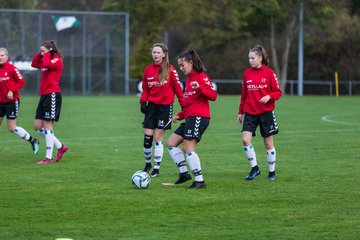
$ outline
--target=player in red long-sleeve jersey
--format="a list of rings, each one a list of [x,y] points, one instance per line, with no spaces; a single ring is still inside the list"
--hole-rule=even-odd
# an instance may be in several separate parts
[[[152,46],[151,52],[153,63],[149,65],[145,68],[142,80],[142,85],[143,91],[140,98],[141,112],[145,114],[143,123],[144,133],[144,146],[145,166],[144,171],[149,172],[152,167],[151,163],[152,153],[152,143],[155,142],[154,153],[154,168],[151,174],[152,177],[156,177],[160,175],[159,169],[163,156],[164,148],[162,143],[165,130],[171,129],[171,125],[174,97],[176,95],[181,106],[184,107],[184,100],[182,94],[182,90],[177,71],[169,62],[168,51],[167,45],[163,43],[157,43]]]
[[[54,122],[59,120],[60,116],[62,101],[61,90],[59,86],[60,82],[60,78],[63,70],[63,63],[61,54],[54,40],[47,40],[42,43],[40,50],[33,58],[31,66],[37,68],[41,68],[40,94],[40,98],[36,112],[34,127],[39,133],[45,137],[46,147],[46,157],[42,160],[37,162],[37,164],[46,164],[59,162],[63,155],[68,149],[66,145],[59,141],[57,137],[54,134],[53,126]],[[53,159],[53,149],[54,145],[57,147],[58,151],[56,159]]]
[[[182,151],[178,146],[183,142],[183,148],[186,156],[186,160],[190,168],[194,175],[195,180],[190,187],[192,189],[207,188],[202,173],[200,159],[195,150],[198,143],[201,139],[210,122],[210,108],[209,101],[215,101],[217,98],[217,94],[209,77],[204,73],[206,70],[200,58],[195,50],[189,50],[180,54],[178,58],[178,63],[181,71],[187,75],[185,90],[184,94],[185,104],[183,108],[173,119],[174,122],[185,119],[185,122],[181,124],[169,138],[168,141],[168,150],[170,155],[175,163],[179,168],[180,172],[179,177],[174,184],[181,184],[191,179],[191,176],[188,172],[186,165],[185,158]]]
[[[34,154],[38,154],[39,144],[39,140],[31,136],[23,127],[17,126],[16,119],[18,115],[19,111],[20,103],[20,95],[19,93],[25,84],[25,80],[17,68],[13,65],[8,62],[8,52],[6,48],[0,48],[0,126],[4,117],[6,114],[7,120],[7,126],[9,131],[15,133],[21,138],[27,141],[31,144]]]
[[[271,180],[275,180],[276,177],[275,172],[276,153],[272,136],[278,133],[278,124],[274,112],[276,100],[280,99],[282,92],[279,86],[277,78],[273,70],[268,67],[269,63],[268,56],[264,48],[260,45],[250,49],[248,55],[250,67],[244,72],[242,86],[242,93],[237,120],[242,125],[242,142],[244,151],[252,169],[246,177],[245,180],[252,180],[261,173],[257,164],[256,156],[254,148],[252,144],[252,138],[255,134],[256,128],[260,125],[260,130],[266,150],[268,163],[269,163],[269,174],[266,179]]]

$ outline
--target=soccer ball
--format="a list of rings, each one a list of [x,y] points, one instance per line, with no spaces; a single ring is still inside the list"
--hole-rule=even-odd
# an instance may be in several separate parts
[[[145,189],[149,187],[151,181],[151,177],[150,176],[147,172],[141,170],[136,172],[132,175],[131,180],[132,186],[135,188],[141,189]]]

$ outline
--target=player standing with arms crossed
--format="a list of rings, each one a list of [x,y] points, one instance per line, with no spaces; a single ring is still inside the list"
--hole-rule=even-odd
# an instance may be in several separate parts
[[[19,93],[25,84],[25,80],[17,68],[8,62],[8,52],[6,48],[0,48],[0,126],[4,117],[6,114],[7,120],[7,126],[9,131],[16,134],[21,138],[27,141],[31,144],[35,156],[38,152],[39,148],[39,140],[31,136],[26,130],[21,127],[17,126],[16,121],[19,112],[20,102],[20,95]]]
[[[269,163],[269,174],[266,180],[275,180],[276,177],[275,172],[276,153],[272,135],[278,134],[278,126],[274,111],[275,107],[275,101],[279,99],[282,95],[282,92],[279,86],[277,78],[273,70],[268,67],[269,63],[268,56],[264,48],[260,45],[250,49],[248,55],[250,67],[244,72],[242,86],[242,93],[237,120],[239,124],[243,124],[242,129],[242,142],[244,151],[252,169],[246,177],[245,180],[252,180],[261,173],[257,164],[256,155],[252,142],[252,138],[255,134],[256,128],[260,125],[260,130],[266,150],[268,163]]]
[[[145,114],[143,123],[144,133],[144,145],[145,166],[144,171],[149,172],[152,167],[151,163],[152,153],[152,143],[155,142],[154,153],[154,168],[151,174],[152,177],[156,177],[160,175],[159,169],[163,156],[164,148],[162,143],[165,130],[171,129],[171,124],[173,105],[175,93],[181,106],[184,106],[184,100],[182,94],[182,90],[177,71],[169,62],[168,51],[167,45],[163,43],[155,43],[152,47],[151,52],[153,63],[149,65],[145,68],[142,80],[142,85],[143,91],[140,98],[141,112]]]
[[[48,40],[43,42],[38,53],[33,58],[31,66],[37,68],[41,68],[40,94],[40,98],[36,112],[34,127],[37,131],[45,137],[46,147],[46,157],[42,160],[37,162],[37,164],[48,164],[60,161],[63,155],[68,149],[66,145],[60,142],[54,134],[53,125],[54,121],[58,121],[60,116],[62,100],[61,90],[59,86],[60,82],[60,78],[63,70],[63,63],[60,52],[54,40]],[[57,147],[58,151],[56,159],[53,159],[53,149],[54,145]]]
[[[204,73],[206,70],[200,58],[195,50],[189,50],[180,54],[178,58],[178,64],[181,70],[187,77],[184,95],[185,103],[185,107],[173,118],[173,122],[185,119],[185,122],[181,124],[169,138],[168,141],[168,150],[170,155],[175,163],[179,168],[180,172],[179,177],[174,184],[181,184],[191,179],[191,176],[188,172],[184,156],[182,150],[178,147],[182,142],[188,164],[195,177],[195,180],[189,188],[194,189],[207,188],[203,178],[200,159],[195,150],[198,143],[201,139],[210,122],[210,106],[209,101],[215,101],[217,98],[217,94],[209,77]]]

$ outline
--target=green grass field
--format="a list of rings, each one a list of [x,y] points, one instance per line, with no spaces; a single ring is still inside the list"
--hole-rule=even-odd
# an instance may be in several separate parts
[[[243,180],[250,168],[242,150],[240,126],[236,122],[239,96],[219,96],[218,101],[212,104],[212,121],[197,149],[208,189],[194,190],[187,189],[191,182],[176,187],[164,187],[160,183],[176,181],[178,170],[165,150],[160,178],[153,178],[149,189],[137,190],[131,186],[130,177],[134,172],[143,168],[144,164],[142,149],[143,143],[142,115],[139,111],[138,97],[133,96],[95,97],[64,97],[61,121],[55,125],[55,135],[69,146],[69,150],[64,156],[60,163],[49,165],[38,165],[34,163],[45,155],[43,138],[39,155],[34,158],[29,144],[19,139],[16,135],[8,133],[5,120],[0,127],[0,240],[52,240],[62,237],[78,240],[103,239],[238,239],[360,239],[360,97],[293,97],[285,96],[277,103],[276,112],[281,132],[275,138],[277,154],[277,180],[272,182],[264,179],[267,174],[267,163],[262,139],[258,133],[253,142],[262,174],[253,181]],[[37,136],[32,129],[33,119],[38,97],[23,96],[18,124]]]

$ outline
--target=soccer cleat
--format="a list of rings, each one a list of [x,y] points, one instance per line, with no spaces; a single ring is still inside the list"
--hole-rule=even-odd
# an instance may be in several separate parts
[[[256,165],[255,168],[254,166],[246,177],[245,179],[248,180],[252,180],[261,173],[260,172],[260,171],[258,167]]]
[[[68,147],[64,144],[61,145],[63,146],[59,149],[58,150],[57,156],[56,159],[57,162],[60,161],[63,155],[68,149]]]
[[[273,172],[269,172],[269,174],[267,178],[265,179],[270,180],[272,181],[276,179],[276,176],[275,171]]]
[[[180,184],[185,182],[191,179],[191,175],[187,172],[183,172],[185,173],[181,173],[180,172],[179,177],[176,181],[175,184]]]
[[[160,174],[159,169],[153,169],[152,174],[151,172],[151,177],[156,177],[160,176]]]
[[[148,171],[150,171],[152,167],[151,163],[146,163],[146,164],[143,170],[144,171],[148,173],[150,172]]]
[[[196,181],[195,180],[189,188],[192,189],[199,189],[206,188],[206,185],[204,181],[200,182]]]
[[[34,153],[35,156],[37,154],[39,150],[39,146],[40,142],[39,139],[35,138],[32,138],[31,142],[30,140],[31,147],[32,145],[32,149]]]
[[[41,165],[46,164],[50,164],[56,162],[52,159],[45,158],[42,160],[35,163]]]

